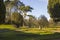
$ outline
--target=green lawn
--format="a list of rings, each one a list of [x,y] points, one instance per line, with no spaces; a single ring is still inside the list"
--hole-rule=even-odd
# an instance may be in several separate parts
[[[56,33],[51,30],[58,30],[55,28],[44,28],[41,30],[37,28],[20,28],[18,29],[14,27],[11,25],[0,25],[0,40],[53,40],[57,39],[55,40],[60,39],[60,33],[57,33],[56,31]]]
[[[16,28],[12,25],[0,25],[0,29],[6,29],[15,30]]]

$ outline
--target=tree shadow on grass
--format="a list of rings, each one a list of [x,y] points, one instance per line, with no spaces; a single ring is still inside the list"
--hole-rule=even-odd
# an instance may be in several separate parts
[[[60,39],[60,33],[57,33],[45,35],[34,34],[30,33],[25,33],[20,31],[16,31],[7,29],[0,29],[0,40],[53,40]]]

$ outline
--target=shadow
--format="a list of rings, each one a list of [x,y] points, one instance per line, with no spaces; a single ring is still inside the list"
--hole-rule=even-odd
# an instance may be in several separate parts
[[[57,32],[53,34],[43,35],[35,34],[22,32],[20,31],[16,31],[7,29],[3,29],[3,31],[1,28],[0,33],[0,40],[56,40],[60,39],[60,33],[57,33]]]

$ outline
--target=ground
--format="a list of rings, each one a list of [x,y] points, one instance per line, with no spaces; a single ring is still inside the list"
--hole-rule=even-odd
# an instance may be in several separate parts
[[[0,40],[60,40],[60,33],[55,31],[60,30],[60,28],[44,28],[41,30],[37,28],[16,28],[11,25],[0,25]]]

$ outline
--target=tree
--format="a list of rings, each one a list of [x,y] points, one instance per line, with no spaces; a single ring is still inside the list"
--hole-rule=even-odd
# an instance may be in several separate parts
[[[49,0],[48,3],[48,11],[51,17],[51,19],[52,17],[55,23],[60,21],[60,0],[56,0],[52,1],[54,0]]]
[[[19,9],[19,7],[24,5],[23,2],[18,1],[20,0],[12,0],[14,1],[10,0],[5,0],[5,3],[4,1],[6,8],[6,21],[7,23],[11,23],[11,17],[12,11],[10,10],[14,9],[14,12],[17,12]]]
[[[23,12],[23,18],[24,18],[25,18],[27,14],[26,13],[30,11],[31,12],[33,8],[32,7],[23,5],[22,7],[21,5],[19,9]],[[23,22],[23,27],[24,25],[24,24]],[[24,20],[24,19],[23,20],[24,23]]]
[[[7,0],[3,3],[5,3],[6,9],[6,14],[5,23],[10,24],[11,22],[11,7],[12,9],[11,1],[9,0]]]
[[[9,10],[13,8],[14,8],[15,12],[18,11],[20,6],[24,6],[25,4],[19,0],[12,0],[14,1],[10,0],[7,0],[4,2],[6,6],[8,9],[6,10]],[[10,10],[10,12],[11,12],[11,11]]]
[[[55,27],[56,25],[51,17],[49,20],[49,26],[51,27]]]
[[[45,27],[48,27],[49,23],[47,19],[44,15],[42,15],[38,18],[39,28],[43,29],[41,28]]]
[[[23,17],[25,17],[27,12],[31,11],[29,12],[31,12],[33,8],[32,7],[23,5],[22,7],[21,5],[19,9],[23,12]]]
[[[0,24],[5,23],[5,16],[6,10],[3,0],[0,0]]]
[[[29,6],[25,6],[25,4],[23,4],[23,2],[20,2],[20,0],[14,0],[12,3],[10,0],[7,0],[7,2],[6,3],[8,3],[13,6],[12,7],[14,7],[15,8],[15,12],[17,12],[19,10],[20,12],[23,13],[24,15],[23,15],[23,18],[25,18],[26,14],[28,12],[30,11],[31,13],[32,9],[34,9],[32,7]],[[10,3],[9,2],[10,2]],[[24,22],[24,21],[23,22]]]
[[[12,22],[15,26],[16,24],[16,28],[20,28],[18,27],[23,25],[23,18],[21,14],[17,12],[13,12],[15,13],[12,13]]]
[[[37,25],[37,21],[35,17],[36,16],[31,15],[27,15],[29,16],[29,22],[28,26],[31,27],[36,27]]]
[[[28,27],[29,21],[29,19],[24,19],[24,26]]]

